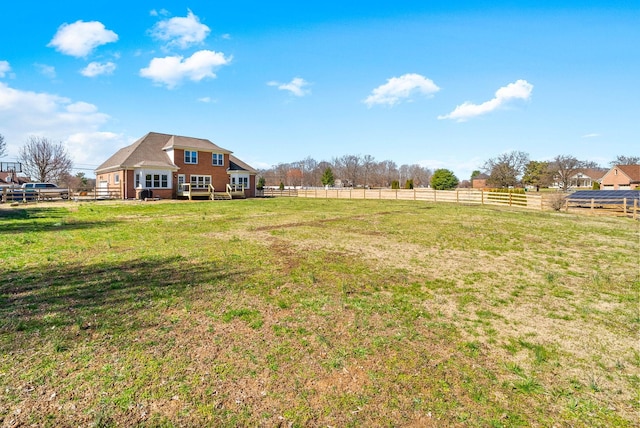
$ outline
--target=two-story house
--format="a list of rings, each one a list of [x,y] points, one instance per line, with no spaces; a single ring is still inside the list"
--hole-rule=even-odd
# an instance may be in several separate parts
[[[119,150],[96,169],[96,185],[100,194],[110,195],[124,199],[155,197],[166,199],[174,199],[179,197],[204,196],[213,199],[215,195],[255,197],[255,178],[257,171],[232,155],[231,151],[220,147],[208,140],[204,139],[150,132],[130,145]]]

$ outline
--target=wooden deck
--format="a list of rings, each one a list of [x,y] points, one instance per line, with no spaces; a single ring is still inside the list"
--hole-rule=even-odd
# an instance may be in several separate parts
[[[200,198],[204,197],[213,200],[221,200],[242,199],[246,198],[244,188],[240,189],[234,189],[229,185],[227,184],[225,191],[216,191],[214,187],[210,185],[206,188],[192,188],[191,184],[187,183],[182,183],[177,190],[177,197],[185,197],[191,200],[194,198]]]

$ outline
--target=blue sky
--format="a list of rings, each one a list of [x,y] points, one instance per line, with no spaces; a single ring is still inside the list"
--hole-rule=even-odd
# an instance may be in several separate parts
[[[8,152],[2,161],[13,161],[29,135],[43,136],[65,143],[78,169],[88,174],[114,152],[150,131],[207,138],[258,168],[310,157],[323,161],[346,154],[372,155],[378,160],[393,160],[399,165],[417,163],[432,168],[449,168],[464,180],[487,159],[512,150],[526,151],[532,159],[547,160],[564,153],[605,165],[617,155],[640,155],[640,1],[481,1],[477,2],[433,1],[361,2],[331,1],[315,2],[193,1],[75,1],[47,2],[28,0],[0,4],[0,134],[5,136]]]

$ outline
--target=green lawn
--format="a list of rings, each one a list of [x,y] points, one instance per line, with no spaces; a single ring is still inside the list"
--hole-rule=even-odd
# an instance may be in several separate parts
[[[639,222],[628,219],[416,202],[291,199],[258,199],[242,201],[83,203],[0,208],[0,426],[358,426],[638,426],[640,378],[640,243]]]

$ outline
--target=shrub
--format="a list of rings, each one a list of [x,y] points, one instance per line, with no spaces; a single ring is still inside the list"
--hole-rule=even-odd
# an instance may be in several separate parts
[[[393,180],[391,184],[391,188],[394,189],[400,189],[400,185],[398,180]]]
[[[414,188],[414,184],[413,179],[407,179],[405,185],[405,189],[412,189]]]
[[[447,190],[454,189],[459,183],[458,179],[453,172],[447,169],[438,169],[433,174],[430,181],[431,187],[437,190]]]
[[[562,192],[559,192],[551,194],[548,200],[549,202],[549,206],[555,211],[560,211],[563,207],[565,203],[565,196]]]

